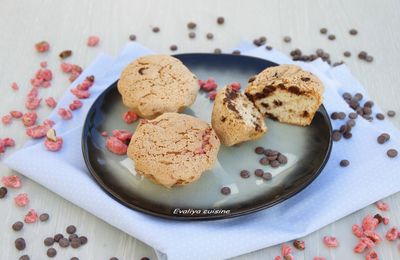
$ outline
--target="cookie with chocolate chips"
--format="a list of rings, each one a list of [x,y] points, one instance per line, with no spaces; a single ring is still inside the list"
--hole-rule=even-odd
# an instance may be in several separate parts
[[[128,65],[122,72],[118,85],[118,90],[122,97],[123,104],[143,118],[152,119],[166,112],[181,112],[187,107],[193,104],[197,96],[199,87],[196,76],[180,61],[172,56],[164,55],[149,55],[138,58]]]
[[[267,132],[267,128],[265,124],[263,116],[254,105],[245,95],[234,89],[230,86],[227,86],[218,92],[214,104],[212,114],[212,126],[223,144],[227,146],[231,146],[246,141],[258,139]]]
[[[285,123],[296,125],[305,126],[310,125],[315,114],[322,102],[324,88],[322,83],[316,76],[309,72],[303,70],[299,67],[295,65],[279,65],[281,66],[269,67],[258,74],[254,80],[249,83],[245,91],[245,95],[252,101],[262,114],[272,119]]]

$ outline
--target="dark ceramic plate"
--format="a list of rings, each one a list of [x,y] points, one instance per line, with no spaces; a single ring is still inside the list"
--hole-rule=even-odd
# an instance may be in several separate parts
[[[324,107],[320,107],[309,127],[299,127],[280,123],[267,119],[268,133],[260,140],[244,143],[237,147],[221,147],[218,157],[218,161],[212,171],[204,173],[197,182],[181,187],[167,189],[136,174],[132,161],[125,156],[118,156],[111,153],[105,148],[105,138],[101,136],[101,132],[106,131],[110,132],[114,129],[125,129],[133,131],[136,125],[126,125],[120,117],[127,110],[123,105],[115,82],[98,97],[88,113],[84,127],[82,139],[84,159],[91,174],[102,188],[112,197],[124,205],[135,210],[160,217],[182,220],[194,220],[217,219],[235,217],[268,208],[289,198],[302,190],[316,178],[324,167],[329,157],[332,145],[330,120]],[[220,86],[237,80],[245,87],[249,77],[275,64],[269,61],[247,56],[216,54],[184,54],[175,56],[202,80],[213,76]],[[273,169],[269,166],[261,166],[258,162],[261,156],[254,153],[254,147],[261,146],[278,150],[286,155],[289,161],[286,165]],[[207,97],[206,93],[200,92],[194,105],[185,112],[210,122],[212,103]],[[269,182],[255,176],[253,173],[256,168],[261,168],[272,173],[274,177]],[[253,174],[247,179],[240,178],[239,172],[244,169],[248,170]],[[225,186],[230,187],[232,192],[227,196],[221,194],[220,189]]]

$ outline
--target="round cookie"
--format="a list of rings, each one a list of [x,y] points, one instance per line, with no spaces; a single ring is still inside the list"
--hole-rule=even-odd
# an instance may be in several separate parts
[[[170,188],[174,185],[184,185],[198,180],[203,172],[212,168],[215,163],[220,145],[220,142],[216,134],[209,124],[199,119],[188,115],[175,113],[166,113],[152,120],[141,120],[130,142],[127,153],[129,158],[133,159],[135,163],[135,168],[138,173],[147,177],[157,183]]]
[[[141,117],[150,119],[167,112],[181,112],[187,107],[193,104],[198,93],[199,87],[196,76],[179,60],[171,56],[165,55],[147,55],[139,58],[132,62],[123,70],[118,83],[118,90],[122,97],[124,105],[136,113]]]

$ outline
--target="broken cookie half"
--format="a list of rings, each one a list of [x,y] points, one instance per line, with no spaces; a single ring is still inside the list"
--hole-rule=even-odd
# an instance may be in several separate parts
[[[212,114],[212,126],[222,143],[227,146],[231,146],[243,142],[260,138],[267,130],[263,116],[254,105],[244,94],[228,85],[218,92],[214,104]]]
[[[278,120],[280,122],[303,126],[310,125],[315,114],[322,102],[324,88],[322,83],[316,76],[309,72],[303,70],[299,67],[295,65],[279,65],[281,66],[270,67],[264,70],[251,80],[245,91],[245,95],[253,102],[262,114],[272,119]]]

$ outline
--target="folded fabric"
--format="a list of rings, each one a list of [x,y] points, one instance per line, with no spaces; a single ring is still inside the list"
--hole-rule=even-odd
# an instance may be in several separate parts
[[[88,67],[70,88],[81,82],[87,76],[93,74],[96,78],[95,83],[91,90],[91,97],[85,101],[81,110],[74,113],[74,117],[68,121],[60,120],[54,111],[49,117],[56,122],[55,129],[64,139],[63,149],[56,153],[46,151],[41,141],[33,141],[7,158],[5,162],[9,167],[23,174],[112,225],[150,245],[156,249],[160,259],[221,259],[236,256],[300,237],[304,236],[357,210],[400,190],[399,158],[388,158],[385,151],[390,147],[400,148],[399,131],[387,121],[376,120],[369,122],[361,118],[357,119],[357,125],[353,131],[353,138],[334,143],[330,159],[319,177],[299,194],[271,208],[249,215],[232,219],[202,222],[183,222],[166,220],[146,215],[127,208],[108,196],[89,175],[83,160],[81,150],[81,140],[82,126],[87,112],[95,98],[118,78],[123,67],[136,58],[152,52],[136,43],[129,43],[115,60],[105,55],[100,55],[93,64]],[[329,113],[335,111],[352,112],[340,96],[345,91],[352,93],[360,92],[367,97],[365,90],[353,76],[345,65],[332,68],[320,60],[309,63],[295,62],[320,77],[326,88],[324,99],[324,104]],[[263,58],[279,63],[294,63],[287,56],[275,50],[269,51],[262,47],[254,48],[250,43],[242,42],[239,48],[243,54]],[[391,139],[387,144],[379,145],[376,141],[377,136],[383,132],[391,133]],[[57,107],[66,107],[73,98],[69,90],[60,101]],[[352,162],[349,167],[339,169],[339,161],[343,159],[348,159]],[[333,121],[333,127],[338,129],[340,122]],[[373,111],[381,111],[376,106]]]

